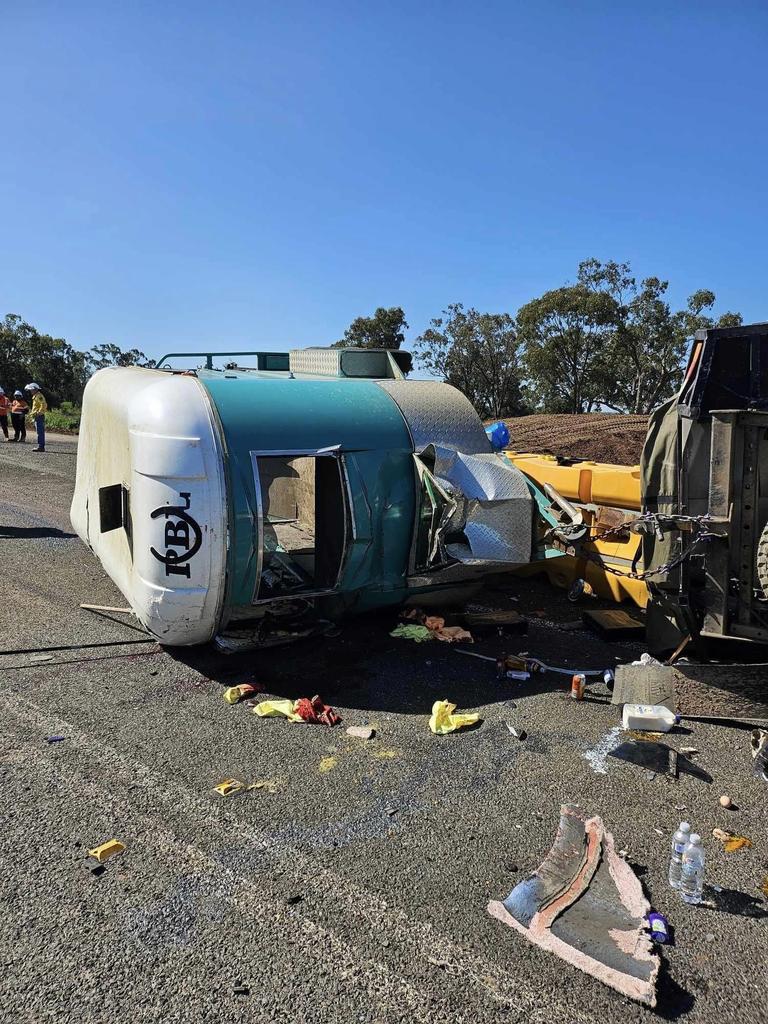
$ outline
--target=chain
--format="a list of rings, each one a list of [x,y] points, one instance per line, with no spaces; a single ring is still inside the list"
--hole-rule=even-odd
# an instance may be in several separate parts
[[[627,531],[631,527],[639,523],[658,526],[662,520],[691,523],[699,527],[698,533],[686,550],[655,569],[639,572],[619,569],[605,564],[600,556],[581,550],[578,557],[597,565],[605,572],[612,575],[641,581],[670,572],[689,558],[700,544],[715,536],[708,528],[712,518],[708,515],[699,516],[673,515],[665,515],[647,512],[634,519],[591,536],[590,540],[597,540]]]

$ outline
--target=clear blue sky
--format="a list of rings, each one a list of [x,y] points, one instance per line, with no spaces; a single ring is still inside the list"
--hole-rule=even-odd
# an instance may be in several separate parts
[[[577,261],[591,255],[630,261],[636,274],[668,277],[675,303],[700,286],[716,290],[719,307],[741,310],[746,319],[768,319],[768,73],[768,4],[762,3],[472,3],[174,2],[93,4],[4,0],[0,3],[2,128],[0,163],[0,314],[11,311],[82,348],[107,340],[154,355],[178,347],[280,347],[333,343],[352,319],[381,305],[403,305],[414,336],[450,301],[513,313],[524,301],[575,276]]]

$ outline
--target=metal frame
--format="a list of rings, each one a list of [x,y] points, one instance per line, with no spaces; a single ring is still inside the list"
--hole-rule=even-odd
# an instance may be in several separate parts
[[[768,427],[768,415],[732,410],[718,411],[712,410],[709,498],[709,513],[721,539],[710,541],[705,556],[705,613],[701,633],[705,636],[722,636],[762,642],[768,641],[768,625],[755,625],[756,546],[760,527],[758,490],[761,474],[768,479],[768,454],[760,443],[760,436]]]
[[[317,449],[277,450],[250,450],[250,454],[254,481],[257,515],[257,550],[256,573],[251,601],[251,605],[264,605],[281,601],[327,596],[336,593],[348,561],[350,545],[350,533],[353,541],[356,537],[351,490],[344,457],[340,445]],[[262,576],[264,547],[264,521],[263,504],[258,463],[258,458],[295,458],[293,457],[335,458],[338,467],[343,496],[344,512],[344,534],[343,553],[333,587],[309,591],[302,591],[294,595],[284,595],[259,599],[258,595]]]
[[[267,357],[283,356],[287,362],[284,370],[288,371],[289,352],[267,352],[260,350],[216,351],[196,352],[183,351],[167,353],[153,364],[155,369],[161,369],[166,362],[172,358],[205,358],[206,362],[205,369],[213,370],[213,358],[224,356],[257,356],[257,369],[262,370],[266,368],[259,364]]]

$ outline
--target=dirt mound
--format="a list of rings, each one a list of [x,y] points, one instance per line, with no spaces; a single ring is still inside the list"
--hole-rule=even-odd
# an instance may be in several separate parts
[[[635,465],[639,463],[648,423],[648,416],[601,413],[588,414],[566,414],[558,415],[538,414],[504,420],[510,432],[509,449],[520,452],[541,453],[623,465]]]

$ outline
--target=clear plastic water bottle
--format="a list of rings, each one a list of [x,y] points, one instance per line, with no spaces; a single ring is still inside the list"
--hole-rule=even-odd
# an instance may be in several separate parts
[[[691,831],[691,825],[686,821],[682,821],[679,825],[673,837],[671,847],[671,853],[668,878],[670,886],[674,889],[680,889],[681,885],[681,879],[682,857],[684,850],[688,843]]]
[[[683,852],[681,874],[681,892],[682,898],[686,903],[694,905],[701,903],[704,881],[705,859],[705,853],[701,843],[701,837],[697,834],[691,834],[689,843]]]

